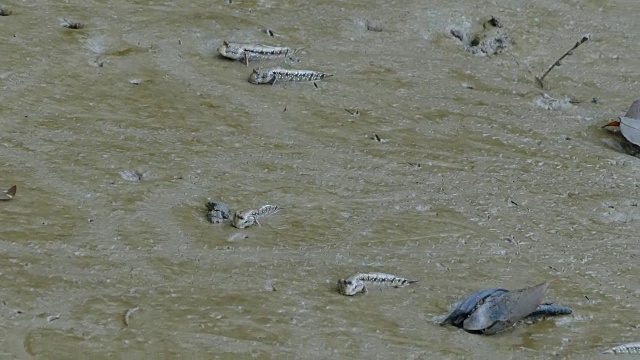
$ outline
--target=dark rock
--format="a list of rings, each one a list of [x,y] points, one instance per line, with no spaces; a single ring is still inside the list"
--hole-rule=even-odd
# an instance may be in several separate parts
[[[226,220],[230,219],[230,208],[225,203],[221,202],[208,202],[206,205],[208,213],[207,214],[207,218],[210,222],[215,224],[220,223]]]

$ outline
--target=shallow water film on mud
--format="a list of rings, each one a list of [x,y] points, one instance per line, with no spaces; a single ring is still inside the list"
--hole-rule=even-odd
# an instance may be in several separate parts
[[[637,275],[640,159],[627,154],[621,134],[600,127],[622,115],[638,96],[640,30],[632,1],[441,1],[182,1],[40,1],[2,3],[0,54],[0,190],[17,185],[16,195],[0,204],[0,357],[101,358],[112,356],[315,358],[545,357],[590,357],[616,345],[638,341],[640,282]],[[543,299],[573,308],[573,314],[515,327],[494,336],[473,335],[457,328],[440,326],[454,303],[479,290],[489,288],[519,289],[553,279]],[[337,281],[356,274],[380,272],[419,281],[403,288],[367,286],[367,295],[343,296],[336,289]],[[289,57],[244,62],[223,57],[216,51],[224,42],[297,48]],[[235,228],[220,214],[220,224],[211,223],[207,202],[226,203],[231,213],[275,205],[282,210],[246,228]],[[253,69],[273,67],[334,74],[320,81],[279,83],[257,86],[248,81]],[[593,36],[545,76],[542,90],[534,80],[586,33]]]

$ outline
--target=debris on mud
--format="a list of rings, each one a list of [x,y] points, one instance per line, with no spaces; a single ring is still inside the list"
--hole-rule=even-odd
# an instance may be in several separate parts
[[[584,34],[580,40],[576,42],[574,46],[566,52],[547,69],[543,75],[539,77],[535,77],[535,81],[536,85],[540,88],[544,88],[543,80],[555,67],[559,67],[561,64],[561,62],[564,58],[573,54],[573,50],[577,49],[580,45],[592,39],[592,34]]]
[[[208,213],[207,214],[207,219],[212,223],[216,224],[221,223],[225,220],[230,219],[230,210],[229,206],[222,202],[211,201],[206,204]]]
[[[467,29],[453,28],[450,30],[450,34],[461,42],[465,50],[473,54],[489,56],[501,53],[508,49],[514,42],[503,27],[502,22],[497,18],[492,16],[488,18],[484,18],[476,24],[471,26],[467,26]]]
[[[0,5],[0,16],[8,16],[12,14],[12,10],[11,10],[3,5]]]
[[[560,99],[556,99],[545,93],[543,93],[533,101],[533,104],[539,107],[541,107],[547,110],[555,110],[553,111],[563,110],[569,108],[574,104],[578,102],[566,96]]]
[[[140,182],[143,178],[144,175],[140,172],[136,170],[126,170],[118,173],[123,180],[134,182]]]
[[[7,201],[13,199],[13,198],[16,194],[17,190],[17,186],[15,185],[3,192],[0,192],[0,201]]]
[[[369,137],[372,140],[374,140],[381,143],[385,143],[389,141],[389,139],[385,139],[380,137],[378,134],[374,133]]]
[[[82,29],[86,26],[83,23],[77,22],[73,20],[64,18],[66,19],[63,19],[61,25],[66,28],[71,29]]]
[[[493,335],[509,328],[519,321],[529,319],[533,320],[546,317],[572,314],[572,309],[550,303],[541,303],[550,281],[548,281],[537,285],[509,292],[508,290],[497,288],[481,290],[471,295],[459,304],[456,308],[440,325],[452,325],[471,333]]]
[[[124,325],[128,327],[130,323],[130,318],[133,313],[139,310],[139,306],[137,306],[126,310],[125,314],[124,315]]]
[[[384,26],[382,22],[374,20],[366,20],[365,23],[365,27],[368,31],[377,32],[381,32],[384,30]]]

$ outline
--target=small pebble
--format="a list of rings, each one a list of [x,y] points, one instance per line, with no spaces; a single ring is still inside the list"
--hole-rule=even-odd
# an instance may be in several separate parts
[[[121,176],[121,178],[127,181],[136,182],[138,182],[142,180],[143,176],[143,174],[136,170],[128,170],[117,173]]]
[[[70,29],[83,29],[85,24],[78,22],[68,19],[63,19],[62,24],[63,27]]]
[[[276,287],[273,284],[273,280],[270,280],[266,282],[265,287],[264,285],[265,290],[270,291],[277,291]]]
[[[388,139],[384,139],[379,137],[380,136],[374,133],[370,138],[371,139],[381,143],[385,143],[389,141]]]
[[[12,11],[6,7],[2,5],[0,5],[0,16],[8,16],[12,14]]]
[[[381,22],[377,21],[375,21],[367,20],[365,24],[366,28],[368,31],[377,32],[382,32],[384,27],[384,26]]]
[[[96,67],[100,68],[104,66],[104,62],[101,59],[97,58],[91,63],[91,64]]]

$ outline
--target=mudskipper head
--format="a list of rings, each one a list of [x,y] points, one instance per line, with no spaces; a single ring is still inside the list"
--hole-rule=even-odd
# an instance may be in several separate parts
[[[226,41],[223,41],[223,44],[217,48],[217,50],[221,56],[231,59],[236,60],[242,59],[243,55],[243,54],[239,47],[236,45],[231,44]]]
[[[253,71],[248,80],[250,83],[255,84],[268,84],[273,82],[274,76],[271,72],[267,71],[261,71],[259,67],[258,69],[253,69]]]
[[[258,80],[259,76],[257,69],[253,69],[252,73],[249,78],[248,81],[253,84],[259,84]]]
[[[271,84],[271,85],[275,84],[276,78],[276,74],[274,74],[273,69],[269,69],[261,70],[259,67],[258,69],[254,69],[248,80],[251,84]]]
[[[243,211],[237,210],[234,214],[231,224],[235,227],[240,229],[245,228],[251,225],[252,223],[252,217],[247,215],[247,213]]]
[[[364,291],[364,282],[355,281],[348,279],[338,279],[338,290],[340,294],[348,296],[352,296]]]
[[[227,57],[227,52],[229,44],[227,41],[223,41],[223,45],[220,45],[217,49],[218,52],[223,56]]]

